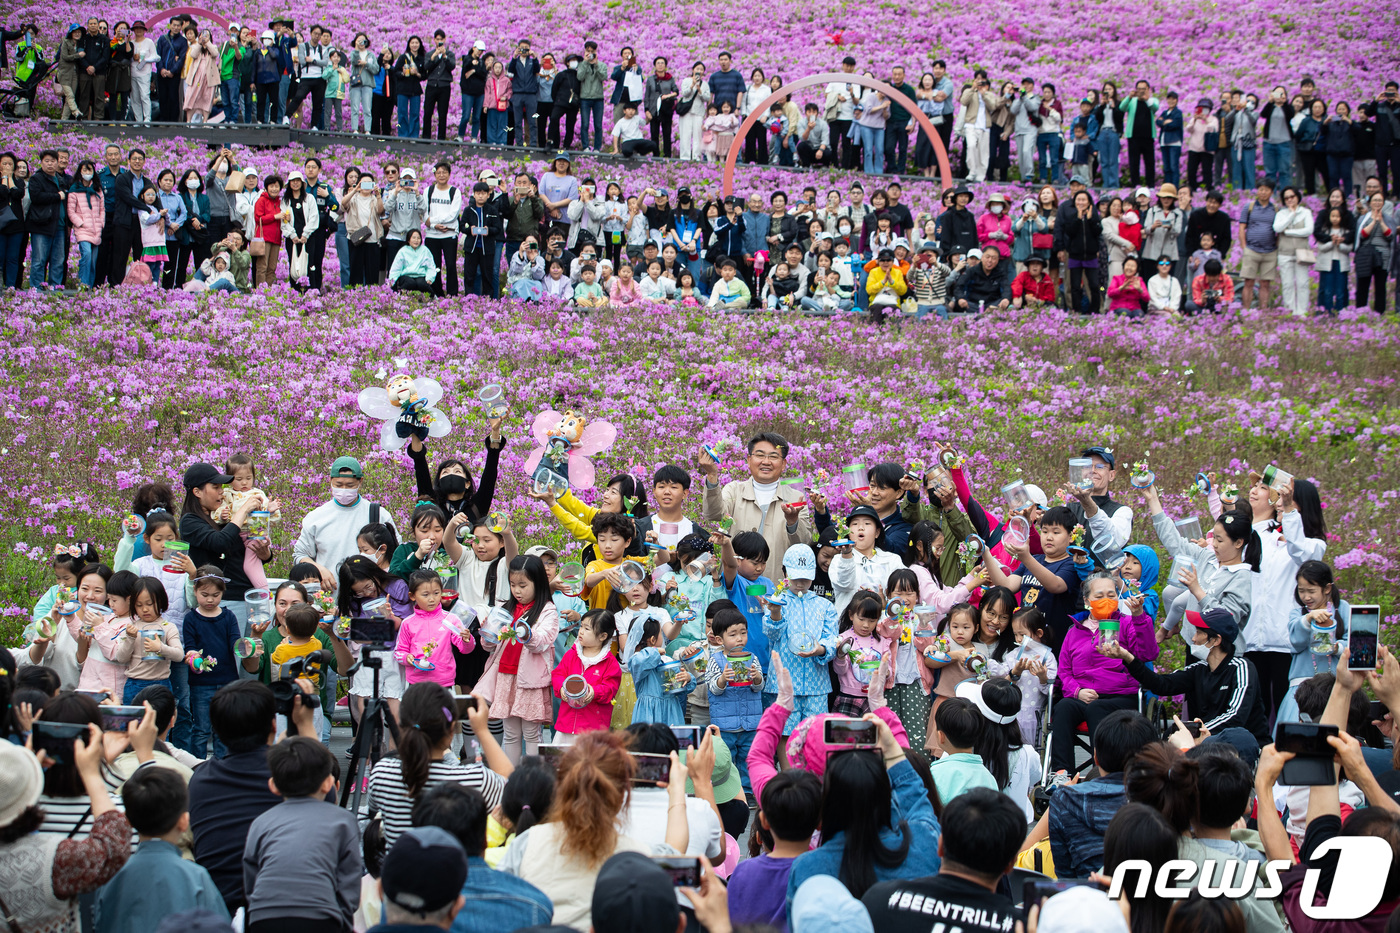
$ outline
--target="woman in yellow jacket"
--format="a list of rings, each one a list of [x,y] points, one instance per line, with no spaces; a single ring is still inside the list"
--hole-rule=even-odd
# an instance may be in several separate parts
[[[870,314],[877,323],[883,322],[886,313],[893,311],[897,312],[901,301],[909,290],[902,271],[896,264],[894,250],[884,249],[878,254],[876,267],[869,274],[866,285]]]
[[[579,561],[585,566],[596,558],[595,548],[596,542],[591,525],[594,516],[600,513],[625,513],[635,518],[648,516],[645,488],[630,474],[619,474],[610,478],[602,493],[598,507],[592,507],[582,502],[569,490],[557,498],[549,491],[528,493],[531,497],[546,503],[563,528],[577,540],[587,542]],[[647,553],[639,534],[628,551],[629,556],[640,556]]]

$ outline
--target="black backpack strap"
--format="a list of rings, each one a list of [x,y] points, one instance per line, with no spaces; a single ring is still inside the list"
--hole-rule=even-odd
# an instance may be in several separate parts
[[[379,523],[381,508],[379,504],[375,502],[371,502],[369,521],[372,524]]]

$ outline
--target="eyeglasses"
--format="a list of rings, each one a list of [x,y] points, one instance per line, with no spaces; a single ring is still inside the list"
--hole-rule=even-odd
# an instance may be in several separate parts
[[[783,455],[780,453],[764,454],[766,453],[753,453],[749,455],[751,459],[762,462],[778,462],[784,459]]]

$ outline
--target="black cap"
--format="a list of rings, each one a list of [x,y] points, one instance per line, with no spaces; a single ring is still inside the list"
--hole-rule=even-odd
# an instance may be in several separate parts
[[[883,523],[877,512],[873,507],[866,505],[859,505],[853,509],[847,517],[847,523],[858,517],[865,517],[874,521],[878,529],[883,533]]]
[[[1106,462],[1111,469],[1116,467],[1116,462],[1112,450],[1102,446],[1094,446],[1082,450],[1081,457],[1088,457],[1099,456]]]
[[[211,464],[203,462],[199,462],[192,465],[184,472],[183,485],[186,489],[193,489],[211,483],[225,484],[230,483],[234,480],[234,476],[223,473]]]
[[[594,930],[626,930],[630,933],[674,933],[679,923],[680,910],[670,876],[650,858],[635,852],[623,852],[609,858],[600,869],[593,892],[591,910]]]
[[[408,830],[401,834],[383,860],[380,880],[386,900],[405,910],[422,915],[440,910],[454,902],[459,895],[468,873],[467,855],[460,842],[445,830],[431,825]]]

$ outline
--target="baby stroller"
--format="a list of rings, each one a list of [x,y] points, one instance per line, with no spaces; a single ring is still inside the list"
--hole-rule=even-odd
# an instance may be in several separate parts
[[[24,79],[17,79],[12,87],[0,88],[0,117],[10,120],[26,119],[31,116],[37,91],[44,78],[49,74],[52,68],[51,64],[41,58],[37,58],[28,77]]]

